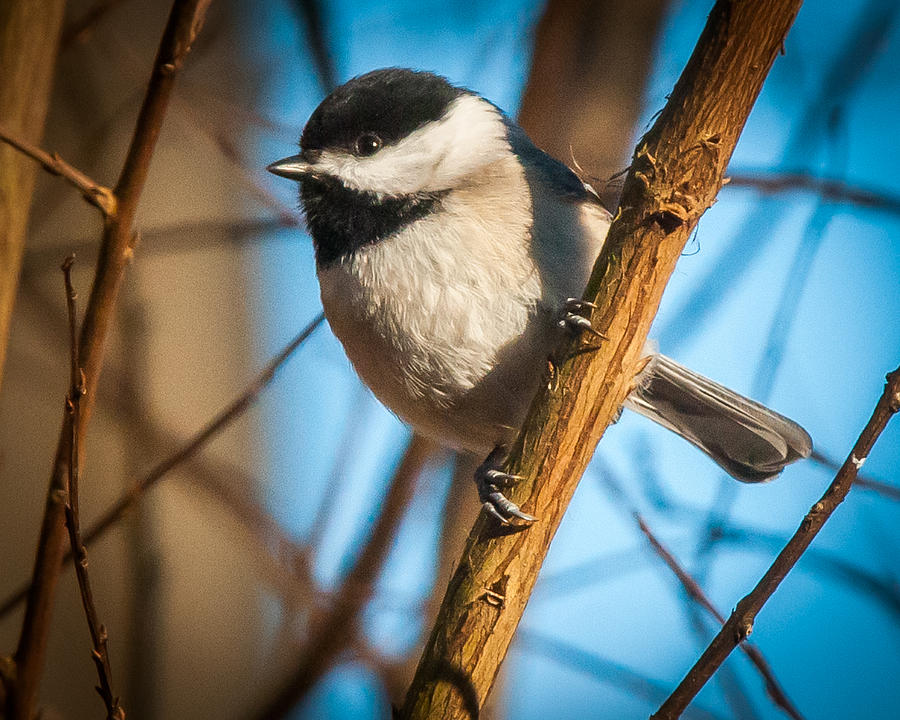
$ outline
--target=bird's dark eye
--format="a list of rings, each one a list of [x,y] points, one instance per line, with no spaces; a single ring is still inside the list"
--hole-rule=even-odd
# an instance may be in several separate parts
[[[363,133],[355,140],[355,150],[357,155],[364,156],[370,156],[376,153],[382,147],[382,141],[378,136],[372,133]]]

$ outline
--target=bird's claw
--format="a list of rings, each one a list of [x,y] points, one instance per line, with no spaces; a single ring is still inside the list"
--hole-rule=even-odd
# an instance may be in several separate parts
[[[596,304],[589,301],[582,300],[575,298],[568,298],[565,303],[558,322],[559,326],[572,332],[578,334],[583,332],[587,332],[601,339],[607,340],[608,338],[602,333],[594,328],[590,319],[580,314],[585,308],[593,310],[597,308]]]
[[[504,525],[508,525],[513,517],[527,523],[535,522],[536,518],[524,512],[514,503],[505,497],[500,489],[508,487],[523,479],[521,476],[513,475],[498,469],[506,456],[506,450],[499,445],[478,468],[475,473],[475,480],[480,500],[486,513]]]

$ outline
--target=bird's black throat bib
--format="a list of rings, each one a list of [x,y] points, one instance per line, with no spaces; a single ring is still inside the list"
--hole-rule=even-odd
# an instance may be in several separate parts
[[[308,228],[314,243],[318,268],[324,268],[342,259],[361,247],[379,242],[411,223],[435,211],[440,211],[440,203],[446,192],[419,193],[397,197],[380,197],[373,193],[363,192],[347,188],[336,178],[306,177],[301,182],[301,198]]]

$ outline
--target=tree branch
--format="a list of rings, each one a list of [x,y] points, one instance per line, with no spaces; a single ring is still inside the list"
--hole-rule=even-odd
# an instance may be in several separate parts
[[[97,690],[103,700],[107,713],[107,720],[124,720],[125,714],[112,690],[112,675],[107,643],[108,637],[106,629],[100,622],[94,601],[88,570],[87,552],[81,537],[79,510],[79,485],[80,473],[79,442],[79,411],[81,398],[85,393],[84,378],[78,365],[77,320],[76,294],[71,279],[71,269],[74,262],[74,255],[69,255],[62,265],[65,283],[70,341],[70,387],[66,400],[66,407],[72,418],[72,439],[69,446],[67,502],[65,508],[66,521],[72,555],[77,559],[75,567],[81,599],[93,646],[92,658],[96,666],[99,682]]]
[[[843,465],[824,495],[809,511],[799,527],[753,590],[741,600],[719,632],[677,688],[653,716],[653,720],[672,720],[679,716],[733,649],[751,633],[755,617],[808,547],[831,515],[848,494],[861,467],[879,436],[892,416],[900,410],[900,367],[888,375],[884,391],[870,419]]]
[[[50,97],[60,31],[65,8],[65,0],[45,0],[38,4],[31,0],[3,0],[0,4],[0,120],[0,128],[30,142],[40,142]],[[7,343],[25,242],[30,207],[37,173],[33,165],[11,148],[0,144],[0,276],[0,383],[2,381]]]
[[[67,162],[56,153],[48,153],[35,145],[22,138],[17,137],[4,127],[0,125],[0,141],[4,142],[39,163],[45,170],[51,174],[60,176],[79,191],[87,202],[98,208],[104,216],[108,217],[114,215],[116,210],[116,198],[112,190],[97,183],[82,172]]]
[[[641,515],[635,511],[634,518],[653,549],[675,575],[690,598],[710,614],[720,625],[725,623],[725,619],[693,577],[683,568],[671,552],[658,540]],[[764,680],[766,691],[772,701],[794,720],[803,720],[803,717],[787,696],[774,674],[768,662],[757,647],[745,641],[740,644],[742,649],[757,669]]]
[[[793,192],[808,192],[817,194],[825,201],[852,205],[862,208],[872,209],[900,216],[900,197],[855,186],[839,180],[818,177],[805,172],[791,172],[779,173],[746,171],[729,175],[728,188],[751,188],[766,194]]]
[[[541,520],[522,532],[500,527],[482,514],[473,528],[462,559],[452,579],[401,714],[405,718],[466,718],[475,716],[483,704],[514,633],[556,529],[596,445],[629,392],[665,285],[698,219],[714,201],[741,129],[800,6],[800,0],[733,2],[721,0],[714,7],[693,54],[656,123],[639,144],[623,189],[622,201],[584,296],[597,304],[592,324],[610,340],[589,351],[575,338],[562,349],[557,382],[539,392],[510,457],[508,472],[525,477],[510,493],[511,499]]]
[[[200,29],[210,0],[175,0],[155,59],[149,84],[120,176],[114,190],[118,209],[105,223],[95,276],[80,335],[78,364],[84,373],[87,390],[80,403],[78,434],[82,441],[95,402],[107,337],[127,264],[132,256],[133,221],[176,76]],[[44,660],[48,632],[65,545],[64,504],[69,447],[72,441],[72,417],[65,413],[48,491],[26,611],[16,653],[17,679],[7,699],[10,720],[31,720]]]

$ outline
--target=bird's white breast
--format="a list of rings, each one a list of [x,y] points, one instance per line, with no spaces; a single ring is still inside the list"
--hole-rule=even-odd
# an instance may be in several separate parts
[[[520,202],[527,194],[521,168],[510,158],[444,199],[441,211],[411,224],[392,236],[358,250],[350,256],[319,271],[323,304],[330,324],[362,379],[387,406],[418,430],[454,447],[482,450],[501,440],[514,416],[521,413],[522,393],[533,393],[534,353],[519,347],[533,325],[542,293],[542,281],[529,244],[530,208]]]
[[[329,322],[359,375],[380,400],[417,431],[453,448],[483,452],[514,437],[546,368],[548,358],[559,339],[557,315],[567,296],[580,296],[608,227],[608,215],[596,204],[564,201],[528,182],[522,166],[511,155],[487,167],[441,200],[441,210],[409,224],[393,235],[363,247],[319,271],[322,301]],[[538,212],[541,222],[533,222],[533,212]]]

